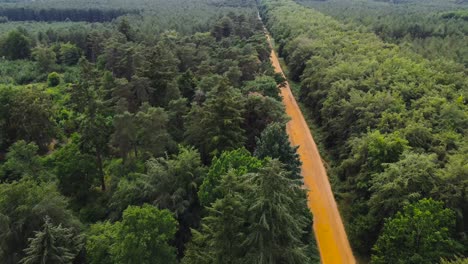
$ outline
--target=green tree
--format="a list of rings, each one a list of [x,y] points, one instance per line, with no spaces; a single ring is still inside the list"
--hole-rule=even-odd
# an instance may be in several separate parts
[[[54,184],[50,183],[45,183],[37,184],[35,181],[25,180],[8,184],[0,184],[0,225],[1,229],[0,236],[0,263],[18,263],[25,255],[24,249],[28,247],[28,238],[34,237],[34,231],[40,230],[44,223],[44,218],[48,215],[55,226],[61,224],[65,228],[73,228],[76,232],[80,230],[80,225],[78,221],[68,209],[68,200],[60,194]]]
[[[184,98],[179,99],[170,101],[166,109],[168,114],[169,119],[168,126],[168,131],[172,137],[176,142],[182,142],[184,138],[185,125],[184,120],[184,116],[186,116],[190,110],[188,106],[189,99]]]
[[[246,132],[247,139],[246,144],[247,149],[254,151],[256,144],[256,139],[269,124],[276,122],[281,123],[286,122],[287,118],[285,114],[284,106],[278,101],[270,97],[257,94],[248,94],[246,101],[244,116],[243,114],[244,120],[243,127]]]
[[[425,197],[429,197],[436,186],[438,186],[440,183],[436,174],[438,169],[436,155],[418,154],[409,152],[405,152],[397,163],[385,164],[385,170],[381,173],[373,176],[371,190],[372,194],[369,203],[371,212],[374,218],[377,218],[379,222],[385,218],[393,215],[402,208],[405,203],[415,202]]]
[[[177,229],[177,223],[169,210],[161,210],[149,205],[145,205],[141,207],[131,206],[124,211],[122,222],[117,223],[116,243],[113,247],[111,251],[116,263],[139,263],[143,264],[160,263],[176,263],[176,258],[175,249],[168,244],[172,240]]]
[[[2,182],[19,180],[24,177],[38,177],[43,167],[37,152],[39,149],[37,145],[33,143],[28,143],[25,141],[21,140],[14,143],[8,150],[5,163],[3,164],[1,168],[3,172],[3,177]]]
[[[56,133],[56,124],[52,118],[53,112],[53,104],[49,95],[43,91],[36,87],[21,87],[21,89],[14,89],[12,95],[7,116],[9,117],[9,134],[15,136],[11,138],[13,141],[24,140],[28,142],[34,142],[38,145],[41,152],[46,152]]]
[[[35,60],[36,60],[38,68],[41,73],[48,73],[56,68],[56,58],[57,60],[56,53],[51,48],[44,46],[36,46],[32,51],[32,55]]]
[[[243,148],[235,150],[223,152],[220,156],[214,158],[207,174],[204,178],[199,190],[198,196],[202,205],[207,206],[223,196],[219,187],[222,176],[233,170],[238,176],[246,174],[246,173],[257,172],[262,165],[262,161],[252,156],[250,152]]]
[[[132,29],[128,20],[126,17],[123,17],[120,21],[118,25],[118,31],[124,35],[126,37],[127,41],[131,41],[132,39]]]
[[[55,87],[59,85],[61,80],[60,76],[57,72],[53,72],[48,75],[47,80],[48,87]]]
[[[249,92],[257,92],[262,94],[276,99],[279,101],[281,100],[280,93],[277,83],[273,77],[267,76],[257,76],[254,81],[250,81],[246,83],[244,88],[243,89]]]
[[[217,41],[219,41],[223,38],[228,37],[232,34],[234,33],[234,27],[232,19],[226,16],[217,21],[212,31],[212,35],[216,38]]]
[[[60,62],[68,66],[76,65],[78,62],[81,56],[82,50],[75,45],[69,42],[68,43],[64,43],[60,44]]]
[[[120,155],[123,159],[125,164],[128,154],[132,151],[134,151],[135,156],[138,157],[137,142],[137,137],[136,130],[137,132],[137,127],[134,115],[133,115],[127,111],[123,113],[115,116],[113,122],[114,128],[114,132],[111,137],[111,143],[118,148]]]
[[[86,243],[86,248],[89,253],[91,263],[115,263],[119,264],[130,263],[140,263],[144,264],[159,263],[176,263],[176,258],[175,249],[168,244],[172,240],[177,229],[177,223],[169,210],[160,210],[153,206],[147,204],[140,207],[134,206],[130,206],[124,211],[122,221],[112,224],[106,223],[91,227],[91,239]]]
[[[174,156],[170,159],[164,158],[152,159],[147,162],[147,177],[151,180],[154,190],[155,198],[154,203],[160,207],[170,209],[177,218],[185,214],[188,209],[196,205],[198,201],[197,191],[205,172],[199,153],[194,148],[186,148],[181,146],[178,155]]]
[[[261,159],[268,157],[275,159],[277,159],[285,165],[285,169],[292,174],[289,175],[294,179],[301,179],[301,162],[298,154],[297,153],[298,146],[293,147],[290,143],[288,135],[287,136],[285,125],[278,123],[272,123],[264,130],[259,138],[257,138],[257,146],[254,155]]]
[[[180,91],[182,96],[188,99],[189,103],[190,102],[192,101],[195,94],[196,85],[195,78],[194,74],[189,70],[180,75],[177,81],[178,87]]]
[[[233,169],[226,174],[222,176],[219,189],[222,196],[218,199],[207,208],[207,216],[202,219],[202,224],[201,233],[194,231],[194,238],[188,248],[186,255],[181,263],[214,263],[218,264],[225,263],[244,263],[243,258],[247,249],[243,244],[246,235],[247,215],[246,216],[247,208],[244,194],[249,189]]]
[[[72,141],[49,156],[47,162],[53,169],[55,175],[57,175],[58,181],[58,186],[61,192],[72,199],[74,205],[83,205],[87,203],[91,187],[95,185],[98,181],[99,176],[98,171],[94,157],[81,151],[77,142]]]
[[[141,149],[146,156],[155,157],[159,157],[166,151],[171,148],[174,148],[174,143],[167,130],[169,118],[167,112],[162,108],[150,107],[148,103],[144,103],[135,117],[137,128],[137,140],[138,148]]]
[[[277,160],[268,160],[264,167],[258,173],[254,173],[248,176],[247,184],[253,186],[253,190],[249,194],[249,203],[248,207],[249,221],[250,225],[247,232],[247,237],[244,244],[248,250],[245,263],[310,263],[305,251],[305,245],[301,239],[304,234],[305,227],[309,224],[306,217],[298,212],[296,208],[302,203],[297,199],[302,191],[296,180],[292,180],[289,172],[285,171],[282,164]]]
[[[69,228],[65,228],[60,225],[55,227],[51,222],[50,218],[46,217],[41,231],[36,231],[34,237],[29,239],[29,246],[24,251],[26,256],[19,262],[23,264],[71,264],[83,246],[81,237],[74,234],[73,230]]]
[[[468,258],[465,258],[455,257],[455,259],[451,261],[449,260],[443,259],[441,260],[441,264],[468,264]]]
[[[178,66],[179,62],[177,58],[169,45],[162,44],[164,42],[159,42],[158,44],[144,51],[145,57],[142,67],[139,68],[139,76],[148,78],[151,82],[151,87],[154,88],[151,98],[151,104],[157,106],[165,106],[172,100],[178,99],[180,96],[177,86],[177,80]]]
[[[202,106],[194,105],[187,116],[186,127],[186,137],[187,141],[198,148],[202,154],[203,158],[206,160],[219,154],[226,150],[232,150],[243,146],[245,142],[245,131],[242,127],[245,102],[237,89],[223,85],[220,85],[208,93],[207,100]]]
[[[102,223],[98,223],[91,225],[87,233],[86,246],[87,259],[90,264],[116,264],[112,260],[111,249],[116,237],[116,225],[109,222]]]
[[[398,212],[394,217],[386,221],[382,232],[373,248],[372,263],[436,263],[443,257],[450,257],[456,254],[461,247],[454,239],[455,217],[455,213],[451,210],[444,207],[442,202],[438,202],[431,199],[424,199],[412,204],[406,205],[402,212]]]
[[[2,52],[5,57],[12,60],[25,59],[29,58],[31,54],[31,40],[22,32],[18,30],[14,30],[9,32],[3,41],[2,46]]]

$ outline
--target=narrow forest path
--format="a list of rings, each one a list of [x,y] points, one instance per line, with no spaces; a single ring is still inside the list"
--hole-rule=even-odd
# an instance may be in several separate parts
[[[304,183],[308,190],[308,205],[314,217],[314,230],[319,250],[322,263],[327,264],[356,263],[344,227],[329,181],[327,174],[316,144],[314,140],[307,124],[295,99],[288,83],[286,83],[285,87],[281,88],[281,93],[287,114],[291,119],[287,125],[287,131],[292,145],[299,146],[298,153],[302,162],[302,174],[304,179]],[[272,47],[271,60],[276,72],[284,75],[277,56]],[[271,46],[271,39],[267,33],[267,37]]]

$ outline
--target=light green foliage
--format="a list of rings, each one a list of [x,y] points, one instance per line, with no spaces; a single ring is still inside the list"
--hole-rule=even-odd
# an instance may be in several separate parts
[[[254,81],[250,81],[246,83],[244,90],[248,92],[257,92],[270,97],[274,98],[278,100],[281,100],[280,96],[280,92],[277,86],[277,84],[274,78],[269,76],[257,76]]]
[[[436,175],[438,168],[435,154],[430,155],[405,152],[397,163],[386,164],[383,172],[372,176],[372,188],[371,186],[372,195],[369,201],[371,213],[384,216],[376,218],[382,220],[384,217],[392,215],[402,208],[405,203],[414,202],[424,197],[428,197],[434,188],[440,184]]]
[[[57,72],[53,72],[49,74],[47,78],[47,82],[49,87],[55,87],[59,85],[60,83],[60,76]]]
[[[428,199],[423,199],[416,203],[405,206],[402,212],[397,213],[394,217],[386,221],[382,233],[373,249],[372,263],[435,263],[442,257],[454,256],[461,247],[454,239],[455,215],[452,210],[444,208],[443,203]]]
[[[456,257],[455,260],[450,260],[452,261],[444,259],[439,263],[444,264],[467,264],[468,262],[468,258],[464,258]]]
[[[26,264],[71,264],[81,249],[83,245],[81,241],[82,238],[74,234],[72,229],[62,227],[61,225],[55,226],[50,222],[50,218],[46,216],[42,231],[36,231],[34,237],[29,239],[29,245],[25,250],[26,256],[19,263]]]
[[[208,206],[222,196],[221,190],[218,188],[223,175],[227,174],[228,172],[233,171],[239,176],[247,173],[256,172],[262,165],[262,161],[253,156],[245,149],[238,149],[233,151],[223,152],[219,157],[215,157],[209,170],[205,177],[198,193],[201,205]]]
[[[110,222],[105,222],[103,223],[98,223],[91,225],[87,233],[86,247],[88,258],[90,264],[115,264],[112,260],[111,251],[111,245],[115,242],[116,230],[117,225],[115,225]]]
[[[140,207],[134,206],[130,206],[124,211],[122,221],[113,224],[107,223],[100,223],[91,227],[90,232],[90,239],[87,241],[86,248],[89,253],[91,263],[114,263],[118,264],[131,263],[140,263],[144,264],[159,263],[176,263],[175,249],[168,244],[174,237],[177,228],[177,224],[171,213],[167,210],[160,210],[153,206],[147,204]]]

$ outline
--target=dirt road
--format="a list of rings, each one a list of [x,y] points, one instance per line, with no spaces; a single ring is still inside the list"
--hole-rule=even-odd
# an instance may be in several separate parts
[[[314,217],[314,229],[320,253],[322,263],[327,264],[356,263],[333,195],[326,171],[320,156],[318,149],[307,124],[295,99],[288,84],[280,89],[287,114],[291,119],[287,126],[287,130],[290,140],[293,145],[300,146],[298,150],[302,163],[302,174],[304,178],[304,182],[309,192],[308,205],[312,212]],[[277,56],[273,50],[271,56],[271,60],[276,72],[283,73]]]

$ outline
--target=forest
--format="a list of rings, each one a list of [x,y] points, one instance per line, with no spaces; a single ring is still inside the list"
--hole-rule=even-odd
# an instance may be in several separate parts
[[[449,59],[428,60],[415,53],[383,40],[368,30],[344,24],[311,8],[307,8],[289,0],[263,0],[261,8],[262,15],[276,42],[278,51],[288,66],[290,79],[300,83],[300,100],[312,117],[314,123],[323,134],[322,144],[329,160],[333,186],[346,226],[349,239],[356,255],[371,259],[371,263],[438,263],[442,257],[447,259],[467,255],[468,198],[467,135],[468,123],[467,95],[468,81],[466,68],[461,64]]]
[[[388,1],[298,0],[76,0],[0,0],[0,263],[11,264],[167,264],[298,264],[321,263],[313,222],[302,174],[299,147],[291,144],[287,131],[288,116],[279,91],[289,80],[317,138],[350,243],[359,263],[419,264],[423,263],[466,264],[468,253],[468,97],[467,3],[463,1],[423,0]],[[264,25],[274,38],[273,47],[283,60],[287,76],[277,73],[270,60],[271,50]]]
[[[297,2],[308,7],[312,7],[339,20],[355,29],[361,26],[376,34],[386,42],[400,45],[402,49],[409,50],[417,53],[429,59],[451,59],[468,67],[468,3],[460,1],[422,0],[390,1],[360,0],[329,0],[323,1],[303,0]]]
[[[285,128],[288,119],[280,101],[278,86],[285,80],[274,72],[269,60],[271,51],[253,1],[215,1],[193,0],[184,6],[180,1],[157,1],[163,10],[179,3],[179,7],[161,17],[149,17],[152,11],[125,15],[102,23],[87,19],[78,23],[70,21],[46,24],[42,21],[14,22],[0,37],[0,264],[69,263],[313,263],[319,261],[312,230],[312,216],[306,205],[307,198],[300,179],[300,163],[295,146],[290,145]],[[183,25],[182,30],[170,21],[186,19],[201,22]],[[45,12],[40,20],[54,21],[54,14]],[[41,1],[40,5],[56,5],[55,1]],[[61,11],[76,8],[64,4]],[[32,10],[38,6],[23,4]],[[126,9],[116,2],[115,8]],[[193,5],[194,11],[183,10]],[[103,15],[111,9],[102,9]],[[3,25],[11,24],[8,18]]]

